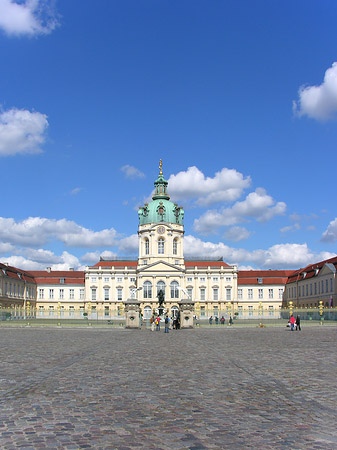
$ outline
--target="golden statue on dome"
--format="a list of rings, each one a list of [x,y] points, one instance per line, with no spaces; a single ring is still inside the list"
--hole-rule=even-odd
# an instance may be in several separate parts
[[[162,160],[161,158],[159,164],[159,168],[160,170],[159,175],[163,175],[162,166]]]

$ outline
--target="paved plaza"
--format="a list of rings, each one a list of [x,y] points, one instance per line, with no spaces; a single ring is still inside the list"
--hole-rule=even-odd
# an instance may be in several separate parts
[[[337,449],[337,380],[336,373],[337,351],[336,344],[337,328],[333,327],[306,327],[300,332],[291,332],[285,328],[207,328],[172,331],[167,335],[163,331],[80,328],[0,328],[1,350],[0,383],[0,448],[5,450],[53,448],[76,449],[246,449]]]

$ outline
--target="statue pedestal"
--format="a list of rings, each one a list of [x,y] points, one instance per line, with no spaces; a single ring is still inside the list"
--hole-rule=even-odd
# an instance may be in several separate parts
[[[194,326],[193,316],[194,312],[194,302],[189,299],[183,299],[179,302],[180,316],[180,328],[193,328]]]
[[[125,312],[125,318],[126,322],[125,324],[125,328],[140,328],[141,326],[140,311],[141,313],[140,305],[139,301],[135,299],[129,299],[124,302]]]

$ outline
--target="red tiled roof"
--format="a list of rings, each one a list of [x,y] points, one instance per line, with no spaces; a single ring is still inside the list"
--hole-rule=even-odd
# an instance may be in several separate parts
[[[207,266],[214,267],[230,267],[228,264],[222,261],[185,261],[185,266],[188,267],[192,267],[196,266],[201,267],[209,267]]]
[[[245,271],[239,270],[238,273],[238,278],[255,278],[253,277],[259,278],[288,277],[295,272],[292,270],[253,270]]]
[[[53,270],[49,272],[47,271],[28,271],[29,274],[34,277],[38,277],[43,278],[41,277],[54,278],[80,278],[84,277],[84,271],[53,271]]]
[[[90,267],[122,267],[129,266],[136,267],[138,264],[138,260],[133,260],[135,261],[100,261],[93,266]]]
[[[36,277],[35,279],[37,284],[56,284],[61,286],[61,287],[65,285],[76,284],[84,285],[85,281],[84,282],[84,277],[82,278],[73,278],[75,279],[66,278],[64,279],[64,283],[60,283],[60,279],[58,278],[40,278]]]
[[[288,277],[287,284],[288,284],[305,279],[309,279],[315,277],[320,271],[324,266],[326,264],[332,264],[336,266],[337,269],[337,256],[326,260],[321,261],[317,263],[307,265],[305,268],[302,268],[295,271]]]
[[[280,277],[272,278],[262,277],[262,283],[258,283],[258,279],[256,278],[238,278],[238,285],[259,285],[259,286],[276,284],[285,285],[287,281],[287,277]]]
[[[35,283],[35,281],[31,274],[27,271],[28,272],[19,269],[15,267],[0,263],[0,269],[2,269],[5,271],[6,275],[12,278],[25,281],[32,283]]]

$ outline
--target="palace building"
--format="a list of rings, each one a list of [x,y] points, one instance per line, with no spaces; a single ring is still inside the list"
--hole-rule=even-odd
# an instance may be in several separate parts
[[[137,297],[144,317],[149,318],[158,304],[158,295],[161,290],[165,297],[164,306],[169,315],[175,315],[178,310],[180,301],[184,299],[195,301],[195,312],[200,318],[215,317],[232,314],[248,318],[259,313],[272,315],[278,312],[282,304],[283,292],[288,278],[294,271],[239,271],[236,265],[227,264],[222,257],[212,258],[184,258],[184,211],[182,207],[171,201],[168,191],[168,183],[163,175],[161,161],[160,172],[154,183],[154,193],[150,202],[138,209],[138,220],[139,252],[136,258],[117,258],[109,260],[102,259],[93,266],[87,266],[85,271],[54,271],[49,268],[44,271],[22,271],[2,265],[0,275],[0,306],[11,307],[17,304],[23,306],[28,299],[41,315],[48,311],[48,316],[80,317],[82,313],[90,311],[91,317],[110,318],[124,315],[124,301]]]

